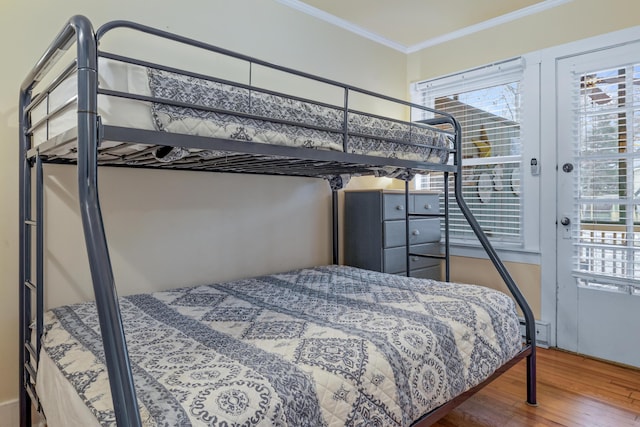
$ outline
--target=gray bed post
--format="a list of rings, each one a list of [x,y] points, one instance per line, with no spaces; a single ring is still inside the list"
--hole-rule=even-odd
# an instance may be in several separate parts
[[[339,219],[338,200],[338,192],[336,189],[332,189],[332,261],[335,266],[339,264]]]
[[[30,304],[26,300],[31,296],[25,284],[31,268],[30,250],[28,242],[32,242],[30,228],[25,225],[31,210],[31,170],[27,156],[30,144],[26,133],[30,125],[27,117],[22,113],[31,100],[31,88],[22,88],[20,95],[20,128],[19,137],[20,141],[19,156],[19,190],[20,194],[19,211],[19,307],[20,314],[19,325],[19,386],[19,403],[20,427],[30,427],[32,422],[31,411],[32,402],[25,383],[28,379],[25,373],[26,342],[29,331],[27,326],[31,321]]]
[[[97,110],[97,45],[94,33],[89,20],[81,16],[73,16],[69,22],[76,30],[77,35],[78,67],[78,177],[80,208],[100,325],[116,420],[118,426],[140,426],[141,423],[119,306],[103,223],[98,193],[97,178],[98,121]]]
[[[329,184],[332,192],[332,262],[335,266],[339,264],[339,214],[338,191],[344,188],[345,183],[343,177],[339,175],[335,175],[327,178]]]

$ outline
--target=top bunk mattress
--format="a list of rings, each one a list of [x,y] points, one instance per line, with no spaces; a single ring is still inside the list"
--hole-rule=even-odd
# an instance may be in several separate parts
[[[98,111],[103,124],[130,128],[265,144],[310,148],[371,156],[440,164],[447,163],[453,145],[451,135],[434,128],[418,124],[351,110],[324,103],[315,102],[227,81],[182,74],[108,59],[99,58],[99,86],[102,93],[98,99]],[[77,97],[77,84],[74,74],[53,91],[48,102],[49,111],[66,104],[63,112],[34,131],[34,146],[39,144],[76,126],[75,103],[69,101]],[[150,152],[156,161],[168,163],[178,161],[189,156],[207,159],[226,156],[230,153],[217,150],[195,149],[177,146],[173,147],[153,147]],[[140,158],[140,152],[151,148],[142,144],[124,144],[105,141],[100,146],[99,160],[120,159],[133,166]],[[68,159],[76,158],[75,147],[60,146],[46,154]],[[42,105],[39,111],[34,109],[34,123],[44,113]]]
[[[523,349],[514,302],[503,293],[482,287],[405,277],[341,266],[325,266],[225,283],[123,297],[120,303],[143,425],[268,425],[291,426],[356,425],[408,426],[427,413],[478,384]],[[50,425],[115,425],[95,304],[87,303],[57,308],[47,313],[37,390]],[[61,388],[51,384],[51,370],[61,374]],[[71,384],[72,395],[60,395]],[[80,402],[73,411],[72,401]]]

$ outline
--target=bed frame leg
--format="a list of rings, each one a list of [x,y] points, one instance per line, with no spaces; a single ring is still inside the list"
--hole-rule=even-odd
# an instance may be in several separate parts
[[[20,391],[19,406],[20,404],[20,427],[31,427],[32,423],[31,410],[31,401],[29,397],[24,389],[23,385]]]
[[[538,406],[537,399],[536,379],[537,375],[536,368],[536,347],[533,345],[531,353],[527,357],[526,364],[527,362],[527,399],[526,403],[531,406]]]
[[[328,178],[327,179],[332,192],[332,261],[334,265],[338,265],[340,261],[339,256],[339,221],[338,198],[338,191],[345,187],[349,180],[340,175],[335,175]]]

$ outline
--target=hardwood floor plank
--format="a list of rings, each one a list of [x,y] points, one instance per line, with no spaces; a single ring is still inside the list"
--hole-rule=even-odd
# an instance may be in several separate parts
[[[526,372],[524,359],[434,425],[438,427],[518,427],[522,426],[609,427],[640,427],[640,369],[629,368],[554,349],[538,349],[537,365],[538,377],[538,407],[526,405]]]

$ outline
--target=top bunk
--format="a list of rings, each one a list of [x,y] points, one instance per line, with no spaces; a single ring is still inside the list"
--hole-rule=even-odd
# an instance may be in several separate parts
[[[105,24],[94,33],[91,23],[83,16],[74,16],[49,47],[21,86],[22,148],[28,160],[39,156],[43,162],[69,164],[86,155],[89,162],[111,166],[270,174],[331,178],[346,175],[374,175],[409,179],[417,173],[432,170],[455,171],[459,126],[452,116],[418,105],[256,59],[208,44],[128,21],[116,21]],[[126,49],[144,37],[146,47],[156,43],[157,48]],[[177,47],[173,55],[169,46]],[[191,55],[185,60],[184,50]]]

